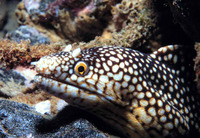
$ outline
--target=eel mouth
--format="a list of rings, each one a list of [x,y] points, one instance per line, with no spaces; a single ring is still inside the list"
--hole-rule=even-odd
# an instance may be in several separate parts
[[[43,89],[45,89],[49,86],[51,86],[47,84],[45,85],[41,83],[43,83],[43,79],[46,79],[48,81],[52,81],[50,80],[58,82],[61,86],[63,84],[65,85],[76,88],[77,89],[82,91],[80,92],[83,92],[89,95],[93,95],[97,97],[101,100],[103,101],[107,101],[108,102],[116,105],[116,104],[121,107],[121,105],[116,103],[114,100],[115,99],[111,96],[105,95],[106,94],[101,94],[94,90],[89,90],[91,89],[81,86],[77,85],[67,81],[61,81],[54,78],[53,77],[42,74],[39,74],[39,73],[35,75],[35,80],[34,78],[35,83]],[[66,91],[65,93],[67,93]]]

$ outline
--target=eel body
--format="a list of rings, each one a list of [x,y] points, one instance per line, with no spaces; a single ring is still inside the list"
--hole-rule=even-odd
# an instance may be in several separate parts
[[[153,53],[149,54],[142,53],[136,50],[120,47],[108,46],[96,47],[82,50],[80,48],[70,51],[70,46],[63,52],[52,54],[41,58],[38,62],[34,63],[36,67],[37,74],[34,80],[38,86],[52,94],[63,99],[72,105],[90,112],[106,122],[123,137],[145,138],[152,137],[186,137],[199,135],[200,129],[199,125],[200,119],[200,108],[198,100],[198,95],[195,89],[193,65],[193,59],[194,51],[188,51],[185,47],[177,45],[171,45],[161,48]]]

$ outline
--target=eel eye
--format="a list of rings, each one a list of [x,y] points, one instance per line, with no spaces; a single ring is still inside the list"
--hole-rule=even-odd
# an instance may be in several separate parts
[[[78,61],[80,62],[76,62],[78,63],[76,64],[74,69],[76,74],[80,76],[84,76],[87,72],[88,70],[88,66],[85,62],[81,61]]]

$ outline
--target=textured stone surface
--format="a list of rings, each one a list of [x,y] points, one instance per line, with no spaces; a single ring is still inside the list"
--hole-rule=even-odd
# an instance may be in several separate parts
[[[20,2],[20,0],[0,0],[0,37],[5,37],[6,33],[10,31],[12,31],[16,29],[17,29],[18,25],[15,14],[14,13],[15,10],[18,2]]]
[[[32,107],[30,107],[25,104],[15,102],[7,100],[1,99],[0,100],[0,137],[26,137],[30,136],[39,137],[88,137],[94,137],[103,138],[107,136],[96,129],[87,121],[82,119],[77,121],[73,122],[69,120],[65,121],[67,118],[65,120],[61,121],[57,120],[60,118],[56,117],[54,118],[56,119],[51,119],[52,116],[48,115],[43,116],[40,114],[34,111]]]
[[[39,32],[34,28],[29,26],[21,26],[16,30],[11,32],[6,35],[7,38],[15,41],[19,43],[21,40],[25,40],[29,39],[30,40],[30,44],[32,45],[37,44],[48,44],[50,43],[50,39],[43,34]]]

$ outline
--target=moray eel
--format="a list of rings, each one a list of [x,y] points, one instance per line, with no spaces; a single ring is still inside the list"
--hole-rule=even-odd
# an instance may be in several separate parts
[[[195,89],[193,65],[193,57],[189,55],[196,54],[187,47],[177,45],[169,45],[149,54],[142,53],[136,50],[121,47],[107,46],[97,47],[86,49],[82,49],[78,48],[72,51],[70,46],[60,53],[56,53],[43,57],[37,62],[33,63],[36,67],[37,74],[34,79],[37,85],[43,89],[56,96],[63,99],[72,105],[90,112],[109,124],[115,130],[119,133],[121,137],[147,138],[152,137],[186,137],[199,135],[200,129],[199,125],[200,119],[200,104],[198,101],[198,95]]]

